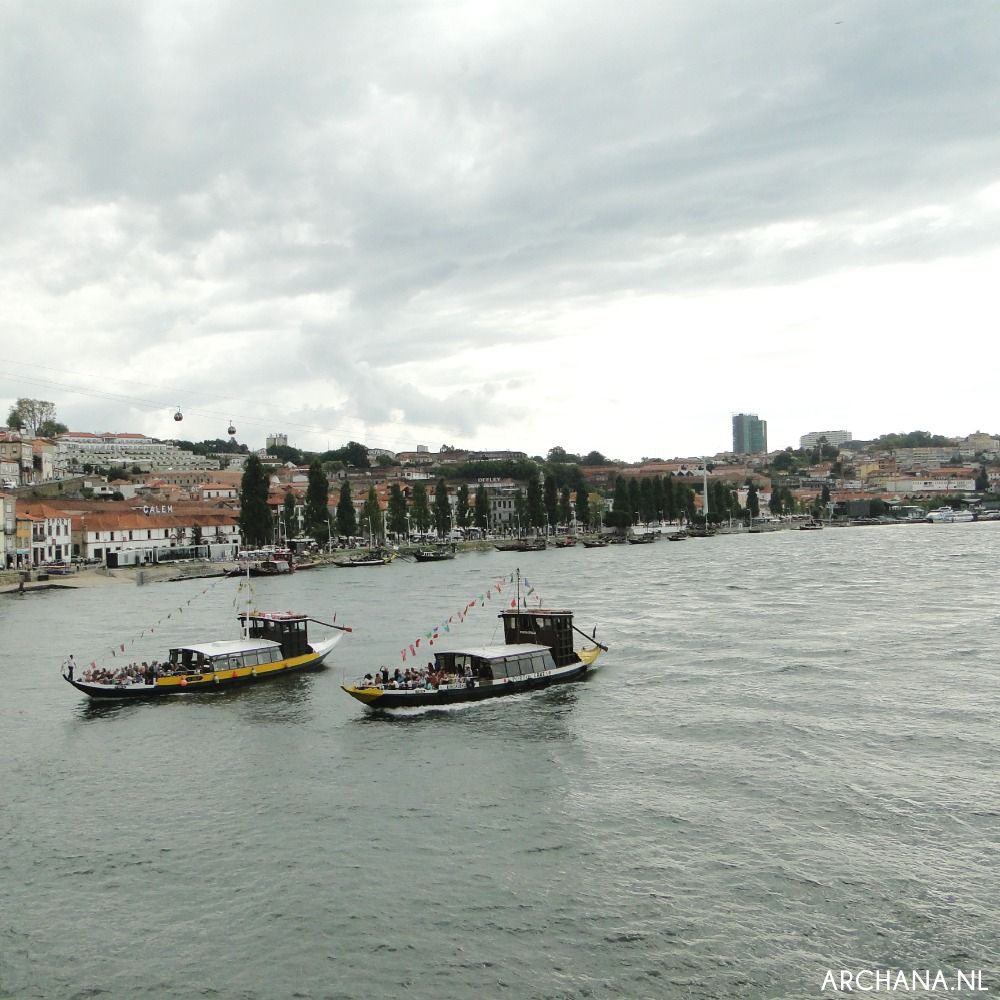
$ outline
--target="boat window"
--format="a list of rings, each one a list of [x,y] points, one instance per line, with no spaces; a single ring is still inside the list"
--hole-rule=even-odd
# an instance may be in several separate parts
[[[506,673],[508,677],[518,677],[522,671],[522,659],[515,657],[508,657],[505,661]]]
[[[282,658],[282,653],[280,648],[275,647],[270,650],[271,658],[271,662],[279,662]]]
[[[545,668],[545,660],[544,655],[540,653],[532,654],[531,661],[531,668],[533,672],[542,672]]]

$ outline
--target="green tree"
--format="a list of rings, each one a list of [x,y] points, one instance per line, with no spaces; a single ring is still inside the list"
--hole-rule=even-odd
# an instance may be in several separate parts
[[[655,511],[655,520],[659,521],[664,518],[664,489],[662,476],[655,476],[652,481],[653,507]]]
[[[780,488],[773,485],[768,503],[768,508],[771,513],[776,516],[780,516],[783,512],[783,506]]]
[[[829,505],[831,497],[829,485],[825,484],[822,487],[820,497],[820,501],[824,508]]]
[[[434,509],[434,526],[439,537],[444,537],[450,531],[452,514],[446,481],[442,478],[436,483]]]
[[[624,532],[632,523],[632,516],[630,510],[629,494],[628,485],[623,477],[619,475],[616,479],[613,497],[613,507],[606,519],[608,525]]]
[[[975,480],[975,490],[980,493],[987,492],[989,488],[989,478],[985,466],[981,466],[978,474]]]
[[[398,536],[404,536],[407,532],[407,509],[405,497],[399,484],[395,482],[390,489],[387,514],[388,520],[388,530]]]
[[[558,519],[558,496],[556,483],[554,477],[546,476],[544,483],[544,506],[545,520],[548,524],[549,530],[554,530]]]
[[[285,537],[286,539],[295,537],[297,533],[296,498],[295,494],[289,489],[285,495],[282,511],[282,521]]]
[[[587,489],[585,487],[576,489],[576,499],[575,510],[577,523],[586,530],[590,524],[591,514]]]
[[[668,474],[663,481],[663,510],[665,519],[669,522],[677,520],[680,508],[677,488],[679,484],[672,474]]]
[[[536,529],[543,528],[546,518],[546,510],[543,500],[542,487],[536,475],[529,480],[527,490],[527,515],[530,526]]]
[[[586,466],[603,466],[609,464],[608,460],[603,454],[596,450],[592,450],[582,458],[582,464]]]
[[[479,485],[477,488],[474,509],[474,522],[476,527],[484,531],[489,528],[490,512],[490,506],[489,497],[485,485]]]
[[[337,531],[340,536],[351,537],[358,534],[357,516],[352,497],[350,484],[346,479],[341,486],[336,513]]]
[[[18,398],[15,404],[9,411],[7,425],[10,429],[22,431],[33,437],[37,436],[41,433],[40,428],[51,422],[56,423],[56,412],[55,405],[48,401],[29,398]]]
[[[572,509],[570,499],[571,491],[567,485],[561,490],[557,514],[559,523],[563,525],[568,529],[572,518]]]
[[[514,503],[514,507],[516,522],[519,534],[523,533],[528,526],[528,520],[527,505],[523,489],[519,488],[515,491]]]
[[[644,478],[639,485],[639,512],[640,518],[643,523],[648,524],[657,519],[656,509],[653,491],[653,481],[649,478]]]
[[[751,518],[758,518],[760,513],[758,493],[756,485],[751,481],[748,485],[748,489],[746,503],[746,508]]]
[[[457,527],[464,529],[469,526],[472,512],[470,511],[468,486],[464,483],[457,488],[456,493],[455,515]]]
[[[413,488],[411,503],[411,512],[412,522],[417,531],[424,533],[428,532],[431,522],[431,516],[428,501],[427,489],[422,482],[417,482]]]
[[[269,478],[257,455],[250,455],[247,460],[241,482],[239,525],[245,544],[249,546],[258,546],[271,543],[273,537],[273,526],[271,513],[268,504]]]
[[[637,524],[639,520],[640,502],[640,489],[638,480],[631,477],[628,481],[628,504],[631,521],[629,522],[633,525]]]
[[[308,475],[308,482],[304,508],[304,524],[306,533],[320,544],[325,544],[329,538],[329,482],[318,460],[314,460],[310,465]]]
[[[363,529],[368,532],[370,544],[374,546],[376,538],[384,539],[384,531],[382,514],[375,487],[371,485],[362,509]]]

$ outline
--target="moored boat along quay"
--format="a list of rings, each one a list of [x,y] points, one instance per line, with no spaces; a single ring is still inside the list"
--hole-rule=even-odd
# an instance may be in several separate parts
[[[0,570],[0,596],[43,590],[70,590],[83,588],[112,587],[124,584],[141,585],[241,574],[243,563],[239,560],[216,561],[190,559],[174,562],[112,568],[73,563],[54,571],[45,565],[30,569]],[[705,535],[718,537],[768,533],[804,529],[929,525],[940,519],[855,518],[826,521],[756,521],[749,525],[745,523],[721,524]],[[567,545],[564,538],[554,536],[552,544],[545,546],[545,539],[489,539],[449,543],[447,558],[472,552],[502,551],[517,552],[551,549],[578,549],[577,545]],[[329,552],[312,554],[297,570],[340,566],[359,555],[360,549],[335,549]],[[663,524],[658,529],[637,534],[644,541],[687,538],[694,533],[689,525]],[[428,545],[414,544],[395,547],[393,554],[418,562],[441,560],[427,558]],[[580,536],[584,548],[603,547],[611,542],[633,541],[633,537],[607,532],[600,536]],[[962,520],[955,523],[974,524],[992,523],[995,519],[981,516],[976,521]]]

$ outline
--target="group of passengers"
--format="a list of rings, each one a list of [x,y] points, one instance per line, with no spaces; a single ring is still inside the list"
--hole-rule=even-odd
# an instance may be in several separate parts
[[[86,682],[119,686],[139,684],[153,685],[156,678],[167,672],[166,665],[161,666],[159,662],[155,660],[150,663],[144,661],[140,664],[135,662],[129,664],[116,670],[111,670],[104,668],[87,668],[82,675],[82,680]]]
[[[367,673],[364,678],[364,686],[388,690],[397,690],[436,689],[443,684],[458,684],[460,677],[456,674],[436,669],[434,662],[429,662],[426,669],[416,668],[407,668],[404,672],[397,667],[390,676],[389,667],[383,666],[374,675]],[[465,669],[464,678],[467,684],[473,680],[472,668],[467,665]]]

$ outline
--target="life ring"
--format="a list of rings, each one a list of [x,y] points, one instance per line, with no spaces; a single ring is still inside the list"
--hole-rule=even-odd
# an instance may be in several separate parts
[[[186,678],[182,677],[179,683],[181,687],[186,687],[188,682],[187,682]]]

